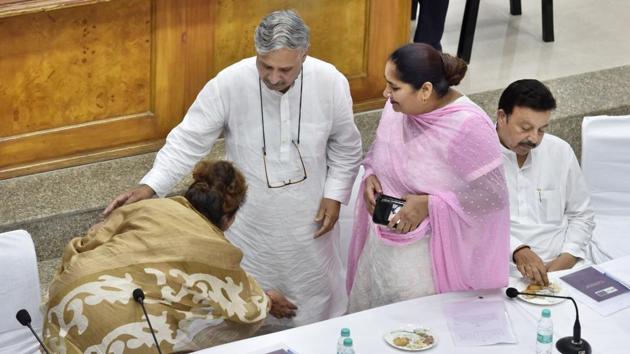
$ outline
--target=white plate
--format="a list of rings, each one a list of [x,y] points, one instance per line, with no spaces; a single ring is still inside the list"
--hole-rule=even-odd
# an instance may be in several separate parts
[[[437,338],[429,329],[416,325],[405,325],[398,329],[387,332],[384,336],[384,340],[390,345],[398,349],[406,351],[421,351],[429,349],[433,347],[437,344]],[[404,339],[399,339],[404,337],[407,341],[405,345]],[[402,340],[404,342],[398,342]]]
[[[557,279],[549,278],[550,285],[541,290],[535,291],[528,291],[526,287],[530,284],[528,280],[521,278],[513,283],[512,286],[516,288],[520,292],[524,292],[562,296],[568,296],[566,290],[562,287],[561,282]],[[561,298],[541,297],[535,296],[520,295],[517,297],[523,301],[533,304],[546,306],[558,304],[566,300]]]

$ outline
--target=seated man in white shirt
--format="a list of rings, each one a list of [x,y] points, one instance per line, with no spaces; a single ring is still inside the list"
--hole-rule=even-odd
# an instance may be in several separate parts
[[[591,239],[594,226],[594,213],[590,205],[590,199],[582,173],[574,152],[567,142],[551,134],[545,134],[545,130],[549,125],[551,111],[556,108],[556,102],[548,88],[538,80],[518,80],[509,85],[500,96],[497,115],[497,132],[503,147],[504,166],[509,193],[511,220],[511,257],[520,273],[529,280],[544,285],[548,284],[547,272],[572,268],[578,260],[585,258],[587,246]]]

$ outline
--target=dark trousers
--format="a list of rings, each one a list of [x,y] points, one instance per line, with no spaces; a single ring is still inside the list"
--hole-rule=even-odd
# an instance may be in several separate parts
[[[442,51],[441,40],[443,34],[446,16],[449,4],[449,0],[411,0],[412,12],[412,21],[415,17],[418,2],[420,5],[420,9],[417,26],[414,37],[414,42],[419,43],[425,43],[429,44],[438,50]]]

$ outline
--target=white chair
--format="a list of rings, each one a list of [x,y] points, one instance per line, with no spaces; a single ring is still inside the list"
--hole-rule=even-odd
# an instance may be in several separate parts
[[[630,254],[630,116],[597,116],[593,117],[585,117],[582,123],[582,169],[591,194],[591,198],[596,217],[596,225],[591,246],[591,255],[594,261],[598,263]]]
[[[37,262],[34,245],[28,232],[21,230],[17,230],[0,234],[0,353],[39,353],[39,344],[28,328],[21,325],[16,319],[16,313],[21,309],[26,309],[30,314],[33,328],[41,338],[42,326],[42,315],[40,311],[40,284],[37,266]]]

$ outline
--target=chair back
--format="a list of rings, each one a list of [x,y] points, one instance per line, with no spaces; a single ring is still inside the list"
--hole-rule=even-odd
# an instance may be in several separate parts
[[[595,215],[596,226],[593,237],[591,258],[597,263],[630,254],[630,116],[596,116],[585,117],[582,123],[582,167],[585,179],[588,186]]]
[[[630,215],[630,116],[596,116],[594,117],[585,117],[582,124],[582,169],[591,194],[591,198],[595,209],[600,213],[611,215]]]
[[[37,262],[34,245],[28,232],[21,229],[0,234],[0,349],[1,353],[39,353],[39,344],[28,328],[21,325],[16,319],[16,313],[21,309],[26,309],[30,314],[32,320],[31,324],[34,330],[41,336],[43,323],[40,308],[41,297],[40,292],[40,282],[38,273]]]

